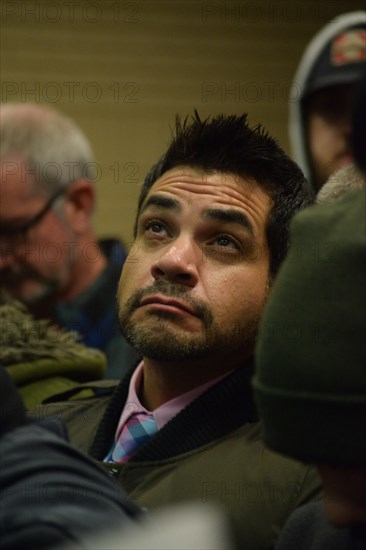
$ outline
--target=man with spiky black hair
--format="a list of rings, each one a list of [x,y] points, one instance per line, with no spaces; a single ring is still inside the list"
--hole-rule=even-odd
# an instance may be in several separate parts
[[[76,390],[70,403],[53,403],[52,410],[67,418],[71,439],[104,465],[133,498],[148,508],[195,499],[207,503],[221,503],[231,516],[242,548],[271,548],[288,514],[298,505],[314,498],[320,485],[312,469],[265,450],[261,437],[261,425],[253,402],[250,382],[258,323],[273,279],[287,250],[288,224],[294,214],[313,200],[312,190],[298,167],[260,126],[249,127],[246,116],[217,116],[202,120],[196,112],[192,119],[177,120],[173,139],[166,152],[149,173],[141,190],[135,226],[134,258],[124,264],[118,290],[118,311],[122,334],[143,358],[116,387],[106,390],[102,383],[95,386],[95,399],[77,400]]]

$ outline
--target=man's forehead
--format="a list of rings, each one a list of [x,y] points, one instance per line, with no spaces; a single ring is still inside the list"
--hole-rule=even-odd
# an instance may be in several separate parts
[[[29,169],[25,161],[16,158],[6,159],[0,161],[0,187],[1,199],[3,203],[22,202],[27,202],[32,199],[41,196],[36,184],[35,172]]]
[[[195,194],[211,194],[218,197],[228,195],[243,195],[247,196],[253,193],[259,195],[269,195],[256,180],[249,178],[245,178],[233,173],[228,172],[208,171],[198,168],[186,166],[179,166],[171,169],[166,172],[154,182],[148,192],[144,202],[153,194],[161,192],[172,192],[180,190]]]
[[[153,184],[142,205],[139,215],[143,214],[147,209],[156,208],[178,213],[187,209],[194,215],[205,219],[238,224],[244,227],[253,235],[262,235],[267,221],[272,202],[268,194],[256,183],[252,183],[232,174],[214,172],[210,173],[193,169],[175,169],[167,172]]]
[[[149,193],[154,191],[159,188],[163,185],[168,185],[173,182],[180,180],[182,182],[188,182],[193,181],[198,184],[204,183],[208,178],[211,175],[217,174],[217,172],[207,172],[202,169],[194,167],[186,166],[177,166],[166,171],[154,182],[149,191]]]

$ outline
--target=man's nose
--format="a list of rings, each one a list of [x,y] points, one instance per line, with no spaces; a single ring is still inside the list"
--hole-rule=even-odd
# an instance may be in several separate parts
[[[151,272],[154,279],[165,279],[171,282],[187,285],[192,287],[196,285],[199,277],[199,273],[198,269],[201,256],[199,246],[188,237],[180,236],[166,248],[159,258],[154,262],[151,268]]]

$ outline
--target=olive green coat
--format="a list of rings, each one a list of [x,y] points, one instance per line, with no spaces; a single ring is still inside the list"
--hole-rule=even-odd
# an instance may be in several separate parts
[[[106,357],[101,351],[87,347],[77,341],[77,335],[51,325],[48,320],[36,319],[29,313],[23,304],[14,301],[0,305],[0,364],[6,368],[10,376],[17,387],[27,409],[32,409],[57,392],[64,391],[79,386],[80,383],[101,378],[106,370]]]
[[[150,509],[171,503],[194,500],[207,504],[215,503],[227,511],[239,539],[240,547],[251,550],[272,548],[286,519],[296,506],[319,497],[319,482],[314,469],[271,452],[264,447],[261,437],[261,424],[257,417],[251,398],[249,369],[239,369],[201,396],[175,417],[136,452],[127,464],[108,463],[104,465],[134,500]],[[64,398],[72,396],[72,401],[58,403],[57,398],[43,408],[42,413],[66,420],[71,440],[80,448],[88,451],[98,460],[103,460],[111,446],[118,421],[127,396],[130,375],[112,390],[114,383],[105,381],[94,384],[94,391],[105,394],[91,399],[75,400],[75,391],[68,392],[60,397]]]

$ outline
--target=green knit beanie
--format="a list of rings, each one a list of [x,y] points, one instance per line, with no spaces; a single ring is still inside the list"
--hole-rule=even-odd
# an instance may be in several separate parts
[[[357,465],[366,465],[366,195],[363,189],[351,192],[331,204],[310,207],[297,215],[291,225],[291,247],[273,288],[261,322],[256,355],[256,372],[253,383],[257,403],[264,427],[264,441],[273,450],[307,462]]]

